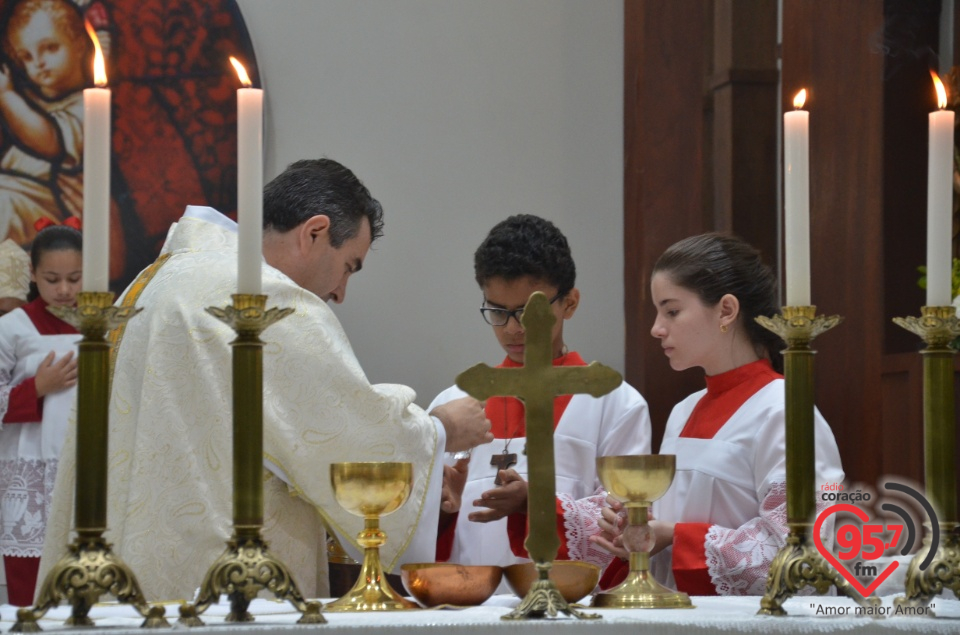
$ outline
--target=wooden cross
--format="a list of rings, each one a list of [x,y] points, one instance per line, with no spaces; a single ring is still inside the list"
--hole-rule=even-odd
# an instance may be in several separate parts
[[[497,467],[497,473],[494,484],[499,486],[503,484],[500,475],[500,470],[506,470],[517,463],[517,453],[508,453],[505,449],[501,454],[492,456],[489,465]]]
[[[529,469],[528,484],[528,507],[529,533],[524,545],[532,559],[539,564],[551,564],[556,557],[560,543],[557,533],[555,496],[555,474],[553,428],[553,405],[555,396],[586,393],[599,397],[617,388],[622,381],[620,373],[595,361],[588,366],[552,366],[551,332],[556,319],[546,295],[536,291],[530,298],[520,319],[525,332],[524,366],[516,368],[492,368],[484,364],[479,364],[460,374],[456,380],[458,386],[476,399],[485,400],[494,396],[515,396],[525,403]]]

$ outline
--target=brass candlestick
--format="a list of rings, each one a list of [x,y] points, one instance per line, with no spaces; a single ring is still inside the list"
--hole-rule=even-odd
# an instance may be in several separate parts
[[[213,563],[200,586],[200,591],[195,604],[181,604],[179,623],[189,626],[203,625],[199,617],[211,604],[218,602],[221,594],[227,594],[231,604],[227,622],[250,622],[254,619],[247,609],[251,601],[263,590],[269,590],[277,599],[289,601],[302,615],[298,623],[307,624],[325,623],[318,602],[306,602],[285,565],[269,552],[267,543],[262,537],[263,515],[263,343],[259,336],[266,328],[293,312],[291,308],[265,310],[267,295],[234,294],[233,305],[223,308],[209,307],[208,312],[233,328],[238,336],[232,343],[233,385],[233,475],[234,484],[233,513],[234,534],[228,542],[226,551]]]
[[[935,512],[936,518],[931,518],[923,545],[910,562],[905,579],[905,596],[896,598],[896,606],[913,607],[927,606],[934,596],[949,588],[960,596],[960,528],[957,515],[957,476],[955,451],[956,437],[953,357],[955,352],[948,344],[960,334],[960,326],[954,306],[923,306],[920,317],[893,318],[895,323],[921,337],[927,346],[921,352],[923,363],[924,455],[926,495]],[[931,560],[932,533],[938,531],[939,545]]]
[[[119,557],[112,553],[111,546],[102,538],[107,526],[107,467],[110,345],[105,340],[107,332],[123,324],[139,312],[135,307],[112,307],[113,294],[108,292],[80,292],[76,308],[48,307],[51,312],[77,328],[84,336],[79,345],[78,378],[75,520],[77,537],[68,548],[70,552],[55,564],[43,581],[34,608],[19,608],[12,632],[36,632],[41,630],[37,620],[63,600],[72,605],[71,616],[65,624],[76,626],[93,626],[88,612],[104,593],[112,594],[119,602],[130,604],[145,618],[143,628],[170,626],[164,617],[164,607],[147,604],[135,575]]]
[[[554,617],[560,612],[582,619],[595,619],[601,616],[580,612],[569,605],[549,577],[549,572],[559,548],[556,520],[556,497],[553,439],[553,404],[555,395],[586,393],[599,397],[617,388],[622,380],[618,372],[595,362],[586,367],[553,367],[552,362],[551,331],[556,318],[544,293],[536,292],[530,296],[521,318],[525,334],[524,367],[494,369],[484,364],[477,365],[460,374],[455,381],[460,388],[475,398],[484,400],[496,395],[516,396],[524,401],[526,418],[529,472],[528,497],[529,532],[525,546],[538,571],[538,579],[518,607],[502,619],[529,619],[547,616]]]
[[[342,597],[324,606],[324,612],[358,612],[420,609],[417,604],[406,599],[393,589],[383,571],[379,555],[379,548],[386,540],[387,536],[379,527],[379,518],[398,510],[407,500],[411,490],[413,478],[413,468],[411,463],[391,462],[350,462],[330,464],[331,485],[337,502],[350,513],[364,518],[364,528],[358,535],[357,539],[360,546],[364,547],[364,556],[361,570],[354,587]]]
[[[810,586],[823,596],[832,585],[841,594],[850,597],[862,606],[879,606],[879,598],[865,599],[817,550],[811,536],[815,514],[815,464],[813,351],[809,345],[816,336],[836,326],[842,320],[840,316],[816,316],[816,306],[787,306],[782,308],[782,316],[756,318],[757,322],[783,339],[788,347],[784,350],[786,418],[787,523],[790,529],[786,545],[781,548],[771,564],[766,583],[766,589],[758,615],[787,615],[781,604],[802,588]]]
[[[694,608],[687,594],[664,587],[649,574],[649,553],[655,543],[655,537],[648,523],[648,511],[652,502],[662,497],[675,479],[676,455],[639,455],[634,456],[606,456],[597,458],[597,472],[609,494],[624,504],[627,514],[628,525],[622,533],[624,546],[629,552],[630,571],[626,579],[619,586],[595,596],[592,605],[596,607],[613,608]]]

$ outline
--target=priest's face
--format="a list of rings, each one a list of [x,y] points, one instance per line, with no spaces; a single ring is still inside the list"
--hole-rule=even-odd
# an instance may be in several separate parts
[[[669,275],[663,271],[655,273],[651,281],[651,293],[657,314],[651,333],[653,337],[658,338],[672,368],[679,371],[698,366],[704,368],[708,375],[716,374],[719,367],[721,346],[720,315],[719,306],[711,307],[705,305],[698,294],[691,290],[673,283]]]
[[[68,307],[75,305],[77,294],[81,289],[82,273],[82,257],[80,252],[72,249],[62,249],[42,252],[35,270],[31,272],[31,279],[36,283],[40,296],[48,305]]]
[[[551,306],[557,319],[551,331],[551,343],[553,358],[560,357],[564,346],[563,337],[563,321],[573,316],[579,301],[579,291],[575,288],[562,297],[557,297],[557,288],[548,283],[530,276],[524,276],[520,278],[509,280],[499,277],[490,278],[483,286],[484,306],[492,308],[513,311],[524,308],[532,292],[540,291],[550,299],[555,299]],[[507,318],[507,322],[500,326],[492,326],[495,336],[511,361],[522,364],[524,360],[524,347],[525,333],[517,318],[512,316]]]
[[[372,242],[369,221],[364,218],[356,236],[346,240],[338,247],[333,247],[329,240],[329,234],[325,233],[317,238],[315,247],[311,251],[311,265],[301,286],[313,292],[326,302],[342,303],[345,298],[347,285],[349,277],[360,270]]]

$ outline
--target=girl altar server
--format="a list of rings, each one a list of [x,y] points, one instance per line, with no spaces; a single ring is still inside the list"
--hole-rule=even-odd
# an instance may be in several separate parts
[[[31,302],[0,317],[0,524],[0,551],[3,555],[10,604],[22,606],[32,605],[50,500],[68,417],[74,404],[77,364],[74,351],[80,336],[75,328],[47,311],[47,306],[74,307],[81,284],[81,234],[73,227],[54,225],[42,229],[36,236],[31,248]]]
[[[780,338],[757,324],[754,317],[778,314],[776,280],[756,249],[732,236],[705,234],[685,239],[669,247],[654,265],[650,292],[658,314],[650,333],[658,339],[672,369],[679,371],[698,366],[704,370],[707,387],[676,404],[668,420],[660,453],[676,455],[676,476],[669,491],[653,505],[651,525],[657,537],[650,568],[660,582],[692,595],[763,595],[768,568],[786,538],[785,397]],[[608,499],[605,507],[603,493],[577,503],[577,522],[596,529],[588,540],[625,559],[619,536],[624,520],[616,500]],[[840,483],[844,478],[838,449],[830,427],[817,410],[814,415],[817,482]],[[629,569],[625,561],[614,559],[600,583],[607,589],[621,582]]]

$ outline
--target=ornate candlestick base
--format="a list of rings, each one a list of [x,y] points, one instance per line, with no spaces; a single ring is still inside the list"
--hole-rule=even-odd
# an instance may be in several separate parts
[[[45,579],[33,608],[20,608],[12,632],[41,632],[38,621],[48,610],[57,606],[64,600],[72,606],[71,617],[64,623],[69,626],[93,626],[94,622],[88,616],[89,611],[103,593],[111,593],[119,602],[132,605],[145,619],[141,627],[148,628],[170,627],[162,605],[151,606],[147,603],[135,576],[126,564],[111,552],[110,545],[99,536],[79,537],[69,547],[70,552],[56,563]]]
[[[143,627],[167,627],[163,606],[148,606],[135,576],[126,564],[111,551],[111,547],[102,537],[106,527],[108,421],[109,387],[109,345],[105,338],[108,331],[123,324],[139,312],[137,307],[112,307],[113,294],[108,292],[80,292],[77,308],[47,307],[51,312],[77,328],[83,335],[78,356],[77,465],[75,514],[76,540],[68,547],[69,553],[56,563],[43,581],[34,608],[20,608],[12,632],[36,632],[41,630],[37,622],[48,610],[57,606],[64,600],[72,605],[72,612],[66,623],[70,625],[87,626],[94,625],[87,614],[103,593],[112,594],[119,602],[131,604],[146,618]]]
[[[816,316],[816,306],[784,306],[781,315],[756,317],[757,322],[783,339],[788,347],[784,350],[786,467],[787,487],[787,519],[790,533],[771,565],[766,582],[766,589],[758,615],[786,615],[781,603],[805,587],[813,587],[820,595],[825,594],[832,585],[862,606],[872,605],[876,598],[867,601],[824,559],[808,536],[816,510],[815,463],[813,351],[810,344],[816,336],[834,327],[843,319],[839,316]]]
[[[263,516],[263,414],[262,341],[259,336],[266,328],[293,312],[292,308],[273,308],[265,311],[267,295],[234,294],[232,306],[207,308],[208,312],[233,328],[238,337],[231,343],[233,370],[233,512],[234,536],[228,541],[226,550],[213,564],[204,577],[196,603],[181,605],[179,623],[190,627],[203,625],[199,616],[224,593],[232,603],[227,622],[248,622],[254,619],[246,608],[261,590],[271,591],[277,599],[289,601],[302,615],[299,624],[325,623],[319,602],[306,602],[285,565],[269,553],[266,542],[262,538]]]
[[[326,622],[321,613],[321,603],[305,601],[286,567],[269,553],[267,544],[256,531],[256,535],[247,536],[241,539],[235,534],[228,543],[228,547],[208,571],[200,587],[200,592],[194,604],[181,604],[178,623],[188,626],[200,626],[204,624],[199,617],[211,604],[217,603],[221,594],[228,595],[231,609],[226,622],[251,622],[255,619],[247,610],[251,601],[263,590],[270,590],[277,599],[289,601],[302,615],[299,624],[321,624]]]
[[[941,594],[946,587],[950,589],[960,598],[960,527],[954,526],[952,531],[944,532],[944,524],[941,524],[941,538],[939,546],[928,566],[921,569],[921,564],[928,556],[932,541],[929,532],[925,538],[923,546],[910,561],[905,582],[905,596],[895,598],[894,603],[895,607],[910,608],[926,607],[936,595]]]
[[[924,541],[924,545],[912,559],[907,571],[905,583],[906,596],[895,601],[897,606],[910,607],[924,606],[945,588],[951,588],[956,594],[960,589],[960,542],[957,509],[956,433],[953,359],[955,352],[948,344],[960,334],[960,321],[953,306],[923,306],[920,317],[893,318],[895,323],[921,337],[927,346],[921,353],[923,361],[924,452],[926,496],[934,509]],[[931,558],[929,553],[933,542],[931,532],[934,527],[939,530],[940,544]]]
[[[580,619],[600,619],[600,614],[586,613],[571,606],[563,597],[553,581],[549,579],[549,572],[554,562],[534,563],[538,573],[538,579],[532,586],[520,604],[511,612],[500,617],[505,620],[522,620],[547,617],[555,617],[560,613]]]
[[[781,604],[806,586],[814,587],[819,595],[825,595],[831,586],[835,587],[840,595],[850,597],[863,607],[878,607],[881,603],[880,599],[874,596],[865,599],[832,565],[827,562],[807,537],[807,531],[795,527],[787,537],[787,543],[777,554],[771,564],[766,583],[766,592],[761,601],[761,608],[757,615],[783,616],[787,614]]]

